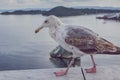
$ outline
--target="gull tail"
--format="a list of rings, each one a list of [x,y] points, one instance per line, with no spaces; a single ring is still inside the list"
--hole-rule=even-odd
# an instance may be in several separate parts
[[[110,42],[103,38],[100,38],[97,43],[96,49],[100,52],[97,54],[105,54],[116,55],[120,55],[120,47],[116,46]]]
[[[120,55],[120,47],[116,46],[115,45],[116,51],[113,52],[107,51],[100,54],[104,54],[115,55]]]

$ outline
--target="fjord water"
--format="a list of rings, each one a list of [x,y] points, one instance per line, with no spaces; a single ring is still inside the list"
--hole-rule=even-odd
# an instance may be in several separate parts
[[[45,20],[46,16],[38,15],[0,15],[0,70],[11,70],[30,69],[35,69],[52,68],[56,67],[55,65],[50,62],[49,58],[50,58],[49,54],[58,44],[49,36],[48,29],[44,29],[42,30],[37,34],[34,33],[34,30],[39,27],[41,23]],[[100,35],[101,36],[119,46],[120,46],[120,22],[116,21],[108,20],[107,21],[95,19],[97,18],[95,17],[99,15],[83,15],[85,16],[80,16],[64,17],[60,18],[64,23],[69,24],[76,25],[80,25],[88,28],[94,31]],[[120,56],[118,55],[95,55],[95,58],[97,65],[105,66],[112,65],[120,65]],[[82,62],[84,66],[90,66],[91,64],[90,57],[88,56],[83,56],[82,58]]]

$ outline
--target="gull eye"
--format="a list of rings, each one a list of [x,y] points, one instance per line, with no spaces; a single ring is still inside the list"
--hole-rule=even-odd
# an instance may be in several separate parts
[[[44,23],[48,23],[48,20],[45,20]]]

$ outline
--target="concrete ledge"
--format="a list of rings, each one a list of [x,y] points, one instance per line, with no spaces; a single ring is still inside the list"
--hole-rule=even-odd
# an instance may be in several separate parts
[[[75,67],[77,68],[71,68],[68,74],[68,75],[60,77],[56,77],[53,73],[53,72],[61,70],[61,68],[49,69],[41,69],[27,70],[23,70],[7,71],[0,71],[0,80],[83,80],[83,77],[81,72],[80,67]],[[97,71],[97,73],[91,74],[85,73],[87,80],[120,80],[120,75],[119,77],[120,71],[120,66],[98,66]]]

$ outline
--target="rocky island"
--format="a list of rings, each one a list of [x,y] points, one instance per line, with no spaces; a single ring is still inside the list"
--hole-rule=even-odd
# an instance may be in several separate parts
[[[103,16],[96,17],[97,19],[101,19],[114,20],[120,20],[120,13],[115,13],[113,14],[107,14]]]

